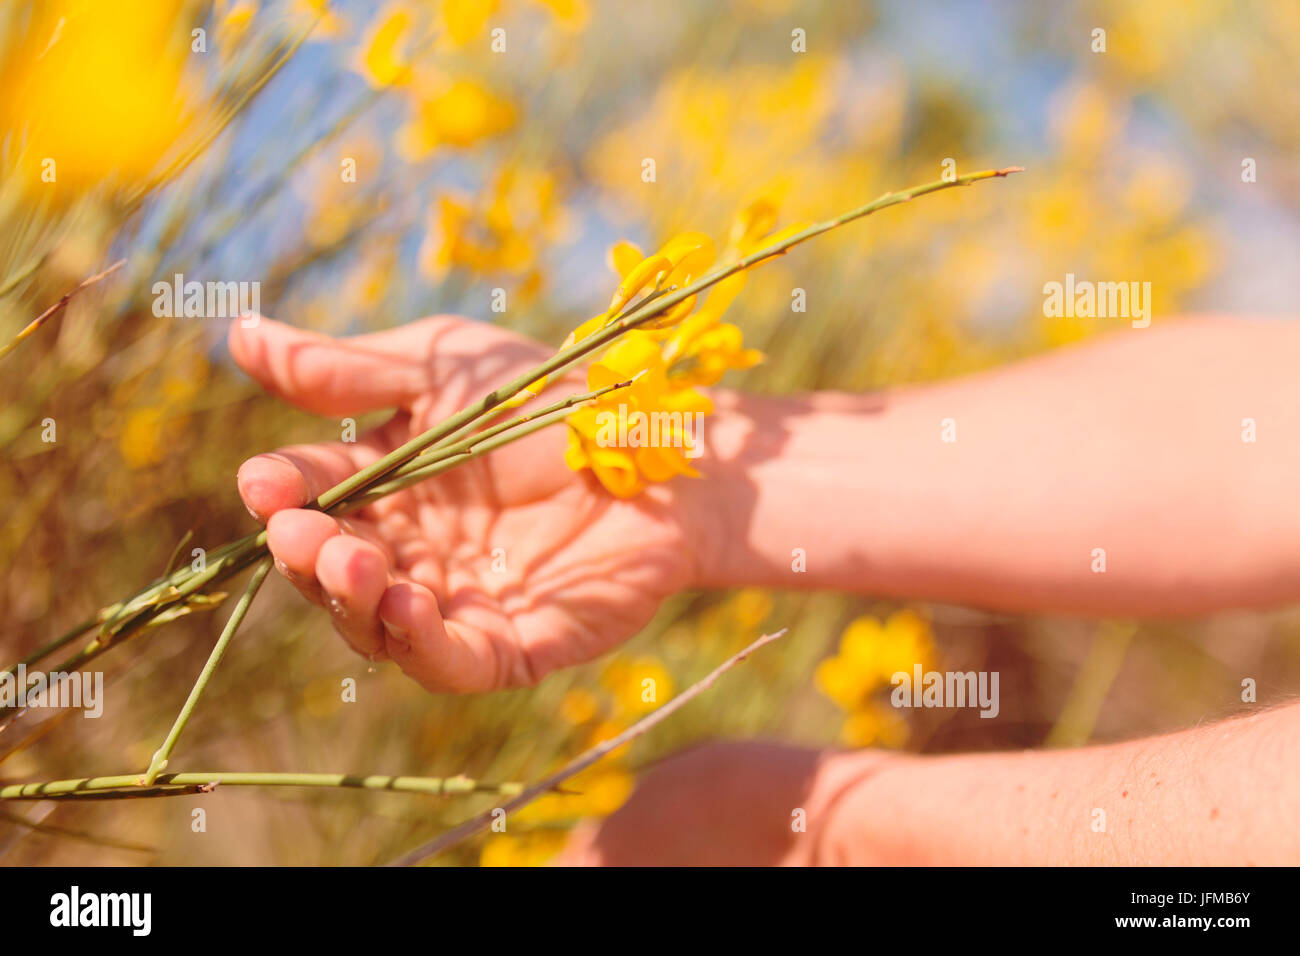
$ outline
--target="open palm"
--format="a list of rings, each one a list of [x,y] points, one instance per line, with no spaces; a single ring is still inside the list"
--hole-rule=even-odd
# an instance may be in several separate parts
[[[573,472],[563,463],[564,428],[556,425],[339,519],[303,507],[320,493],[544,359],[550,352],[536,343],[487,324],[441,315],[383,333],[335,340],[261,318],[251,327],[236,319],[228,336],[232,354],[241,367],[274,394],[306,410],[340,419],[380,408],[397,408],[394,418],[355,441],[289,447],[245,461],[238,474],[239,493],[254,516],[268,524],[268,542],[277,567],[304,595],[327,608],[339,633],[359,652],[373,658],[389,657],[431,691],[479,691],[534,683],[553,669],[592,658],[639,630],[665,596],[690,585],[696,574],[683,503],[670,485],[653,487],[633,501],[609,495],[588,472]],[[580,377],[554,383],[545,400],[585,389]]]

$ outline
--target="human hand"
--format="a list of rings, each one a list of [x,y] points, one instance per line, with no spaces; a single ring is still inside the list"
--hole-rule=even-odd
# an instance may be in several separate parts
[[[861,840],[847,838],[853,822],[844,820],[840,805],[876,772],[907,757],[875,751],[838,752],[810,750],[767,742],[709,744],[672,757],[644,773],[630,799],[606,820],[577,829],[557,862],[563,865],[699,865],[819,865],[844,862],[863,864]],[[843,859],[851,843],[853,859]]]
[[[676,482],[651,488],[633,500],[613,498],[588,472],[574,472],[564,464],[564,428],[542,431],[339,519],[304,506],[332,486],[549,356],[546,348],[496,326],[440,315],[381,333],[336,340],[262,318],[252,328],[233,322],[228,338],[234,360],[271,393],[307,411],[339,418],[393,406],[394,418],[351,443],[333,442],[285,448],[247,460],[238,472],[238,491],[255,518],[267,523],[269,548],[278,568],[305,596],[329,609],[335,628],[357,652],[374,659],[390,658],[430,691],[482,691],[534,683],[548,672],[597,656],[644,626],[664,597],[696,582],[697,528],[688,515],[700,513]],[[554,396],[586,390],[579,375],[555,383]]]

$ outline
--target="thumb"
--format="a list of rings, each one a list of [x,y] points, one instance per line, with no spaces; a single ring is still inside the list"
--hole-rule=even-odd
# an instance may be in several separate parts
[[[356,414],[388,407],[402,407],[430,388],[435,339],[455,320],[449,317],[427,319],[379,333],[336,339],[255,315],[247,315],[233,320],[228,333],[229,350],[240,367],[271,393],[307,411],[325,415]]]

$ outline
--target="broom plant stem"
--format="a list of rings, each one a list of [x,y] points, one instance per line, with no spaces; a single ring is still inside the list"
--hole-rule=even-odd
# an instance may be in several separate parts
[[[255,569],[243,593],[235,607],[162,745],[155,753],[141,782],[145,786],[152,785],[160,773],[167,766],[168,760],[195,707],[224,656],[235,633],[242,623],[271,566],[270,558],[265,558]]]

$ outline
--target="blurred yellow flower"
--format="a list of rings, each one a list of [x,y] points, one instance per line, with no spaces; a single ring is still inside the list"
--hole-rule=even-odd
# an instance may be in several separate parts
[[[463,47],[480,36],[486,28],[489,20],[499,7],[499,0],[442,0],[442,20],[448,38],[455,47]]]
[[[739,590],[728,602],[728,606],[738,626],[743,630],[757,629],[769,618],[773,608],[773,600],[769,591],[752,587]]]
[[[126,464],[133,469],[142,469],[159,463],[164,458],[165,450],[162,438],[163,410],[159,407],[148,407],[134,410],[129,414],[119,437],[119,449]]]
[[[355,266],[348,275],[345,285],[345,298],[360,310],[373,309],[380,304],[391,286],[392,278],[398,271],[398,253],[395,243],[389,241],[377,243],[360,254]]]
[[[893,674],[900,671],[911,674],[916,663],[926,668],[934,658],[934,647],[929,622],[911,610],[900,610],[883,622],[867,615],[851,622],[841,637],[838,654],[821,661],[814,677],[818,688],[846,712],[854,713],[871,704],[871,696],[879,689],[888,685]]]
[[[434,281],[442,281],[453,268],[480,274],[499,273],[522,278],[519,294],[529,287],[535,292],[542,278],[538,260],[544,245],[561,239],[569,228],[569,218],[563,202],[560,185],[551,169],[514,161],[505,164],[481,195],[471,198],[443,195],[431,209],[425,236],[417,255],[421,273]]]
[[[847,715],[842,726],[840,738],[845,745],[852,747],[880,746],[890,748],[902,747],[909,735],[909,727],[905,719],[892,707],[882,701],[873,701]]]
[[[635,776],[619,767],[601,763],[587,769],[565,782],[562,792],[547,793],[513,813],[513,819],[525,824],[565,823],[588,817],[602,817],[613,813],[627,800],[635,786]]]
[[[488,838],[481,852],[479,862],[482,867],[526,867],[543,866],[564,846],[567,835],[566,831],[557,829],[539,829],[520,834],[494,833]]]
[[[618,713],[623,716],[638,717],[655,709],[673,697],[674,687],[672,676],[657,658],[650,656],[641,656],[630,659],[617,659],[607,666],[601,677],[601,682],[612,694]]]
[[[115,4],[71,0],[57,5],[38,6],[21,33],[11,36],[0,59],[0,135],[18,158],[17,177],[33,187],[49,189],[51,197],[61,194],[53,187],[64,184],[78,190],[108,184],[126,185],[147,181],[197,112],[192,90],[182,77],[188,51],[189,29],[177,29],[181,5],[167,0],[136,6],[128,17]]]
[[[310,164],[305,173],[294,178],[293,190],[308,207],[301,231],[311,245],[317,248],[325,248],[337,244],[375,213],[374,199],[359,188],[355,178],[343,176],[340,160],[332,156]],[[340,145],[339,156],[346,160],[357,177],[371,177],[382,167],[383,155],[379,146],[369,137],[360,136],[349,139]]]
[[[412,11],[405,3],[398,3],[387,6],[371,25],[362,43],[355,68],[371,86],[378,89],[407,83],[411,75],[410,51],[414,22]]]
[[[601,711],[600,702],[596,695],[585,688],[578,687],[567,690],[560,702],[559,710],[560,716],[567,722],[575,726],[580,726],[593,720]]]
[[[398,146],[403,157],[413,161],[425,158],[439,146],[466,147],[510,129],[517,121],[517,109],[511,101],[494,93],[475,79],[461,78],[453,80],[438,77],[418,80],[413,92],[414,102],[412,119],[399,131]]]

